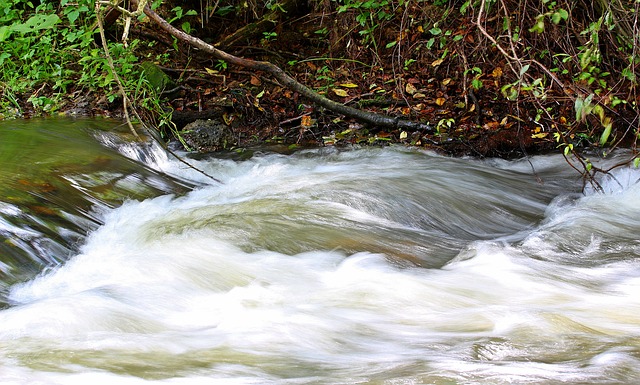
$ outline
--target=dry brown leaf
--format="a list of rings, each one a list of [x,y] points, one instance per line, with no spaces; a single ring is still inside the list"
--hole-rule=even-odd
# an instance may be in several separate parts
[[[251,84],[255,86],[258,86],[262,84],[261,80],[257,78],[258,77],[252,75],[250,81]]]
[[[484,125],[483,128],[487,130],[494,130],[498,128],[499,126],[499,122],[495,121],[491,121],[493,122],[489,122]]]

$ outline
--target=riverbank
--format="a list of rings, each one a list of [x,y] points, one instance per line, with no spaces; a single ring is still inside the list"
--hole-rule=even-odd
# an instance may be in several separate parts
[[[549,58],[510,60],[499,41],[490,38],[506,31],[492,20],[482,20],[482,9],[439,2],[378,3],[365,10],[360,3],[318,4],[284,4],[283,12],[252,7],[234,15],[213,8],[209,14],[166,1],[156,10],[183,30],[244,58],[276,64],[301,83],[339,103],[387,116],[424,123],[430,127],[414,130],[375,127],[317,106],[263,72],[234,67],[162,32],[154,23],[142,18],[131,26],[126,45],[119,42],[124,29],[119,17],[105,18],[107,40],[125,91],[141,120],[160,131],[164,140],[179,142],[188,150],[210,152],[271,143],[292,146],[382,145],[396,143],[433,149],[447,155],[512,158],[556,150],[577,155],[584,147],[635,146],[636,97],[622,94],[630,81],[607,82],[613,76],[601,58],[586,69],[578,56],[557,63],[563,47],[556,47],[557,53],[539,50]],[[112,81],[106,88],[69,83],[62,89],[47,82],[11,95],[16,116],[29,117],[49,114],[124,117],[122,99]],[[102,71],[95,71],[94,77],[109,76],[109,69],[99,57],[100,40],[96,34],[92,52]],[[521,32],[520,43],[551,38],[540,31]],[[555,33],[572,33],[560,16],[546,26]],[[259,24],[267,17],[274,17],[267,28]],[[247,27],[263,28],[248,34]],[[523,18],[535,16],[530,10]]]

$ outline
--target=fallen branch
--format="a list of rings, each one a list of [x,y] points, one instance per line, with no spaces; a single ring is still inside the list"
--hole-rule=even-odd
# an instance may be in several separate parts
[[[167,32],[176,38],[210,54],[217,59],[223,60],[230,64],[268,73],[283,85],[293,91],[297,92],[315,104],[329,110],[374,126],[398,129],[415,130],[433,130],[428,124],[405,120],[398,118],[355,109],[329,99],[317,93],[294,79],[277,66],[269,62],[248,60],[227,53],[205,42],[174,27],[147,6],[144,10],[145,14]],[[139,3],[135,0],[130,1],[134,7]]]

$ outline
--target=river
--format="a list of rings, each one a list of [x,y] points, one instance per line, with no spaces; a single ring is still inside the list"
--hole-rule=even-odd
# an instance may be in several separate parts
[[[264,149],[188,160],[223,183],[218,183],[176,161],[154,145],[133,145],[119,124],[106,120],[54,120],[0,122],[0,242],[0,384],[507,384],[615,384],[640,382],[640,170],[622,167],[601,181],[604,193],[582,188],[582,181],[559,155],[537,156],[527,160],[457,159],[403,147],[301,150],[288,154]],[[612,165],[626,155],[621,153],[600,162]]]

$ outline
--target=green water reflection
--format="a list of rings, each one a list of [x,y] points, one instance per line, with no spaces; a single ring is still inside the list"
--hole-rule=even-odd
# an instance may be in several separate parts
[[[56,118],[6,121],[0,121],[0,237],[0,293],[11,283],[29,278],[48,266],[55,265],[65,260],[78,246],[84,236],[100,224],[100,212],[107,208],[117,206],[127,199],[142,199],[167,193],[178,193],[189,189],[187,185],[155,172],[146,166],[120,154],[114,147],[125,146],[133,140],[126,126],[118,121],[107,119],[82,119]]]

